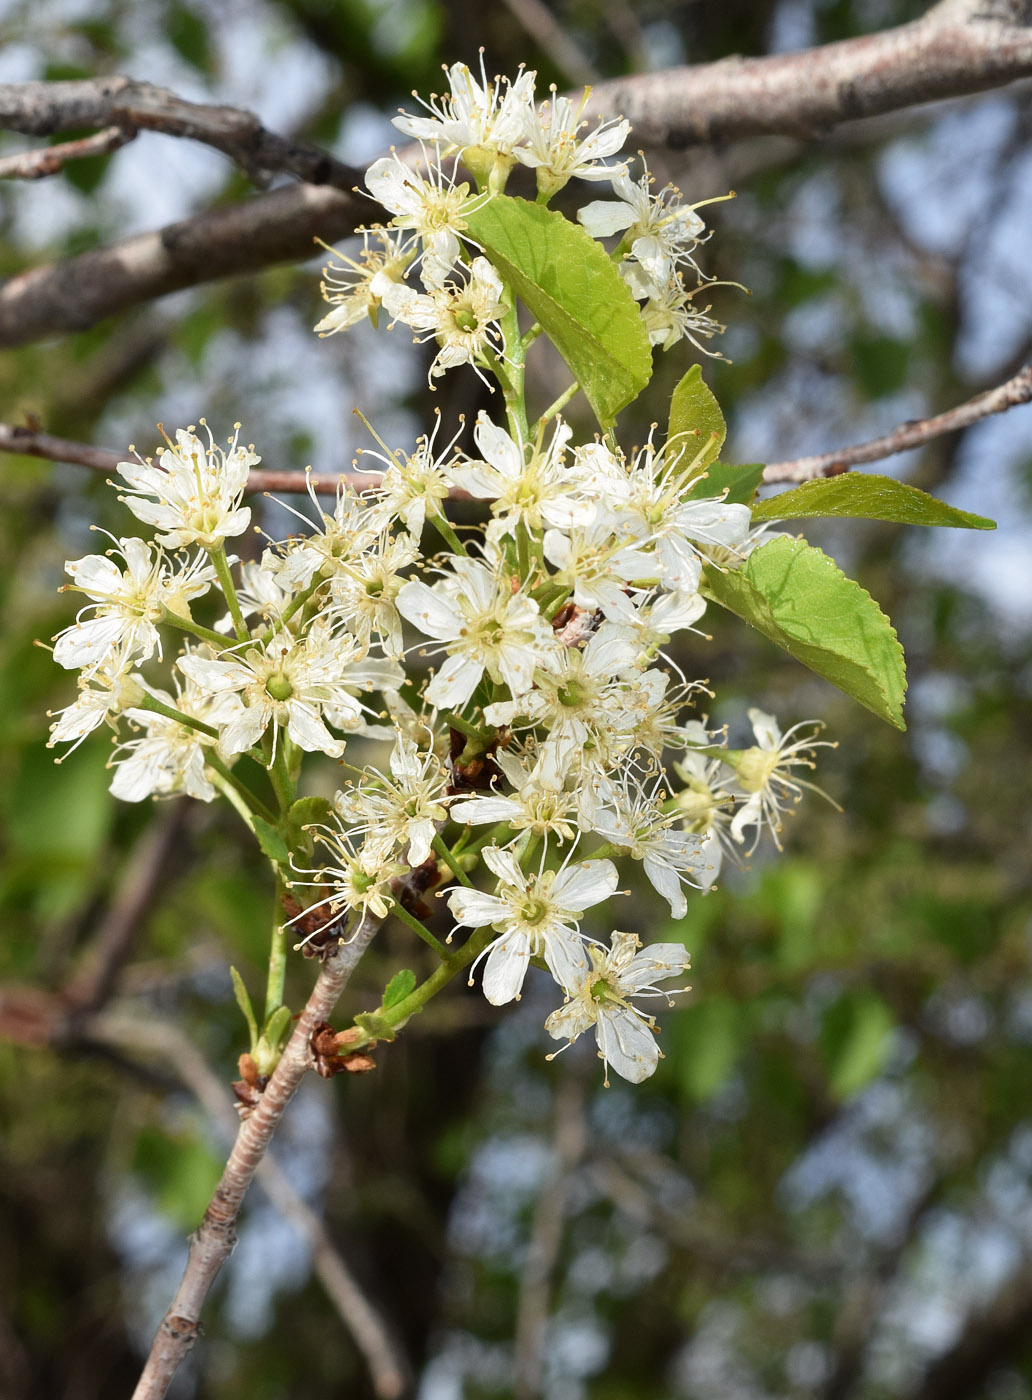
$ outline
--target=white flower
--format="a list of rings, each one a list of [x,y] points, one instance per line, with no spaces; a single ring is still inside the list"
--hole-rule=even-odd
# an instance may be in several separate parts
[[[593,238],[602,239],[618,232],[624,232],[623,244],[629,247],[630,255],[642,266],[659,294],[665,288],[678,261],[690,261],[690,254],[705,226],[695,210],[700,206],[681,203],[681,192],[669,184],[657,194],[652,190],[652,178],[647,169],[639,180],[633,180],[625,170],[616,169],[612,174],[612,186],[619,199],[592,202],[578,211],[578,220]]]
[[[714,875],[704,855],[702,841],[696,834],[672,830],[678,814],[665,814],[661,808],[666,796],[658,781],[648,793],[626,770],[618,783],[610,783],[603,794],[603,804],[593,815],[591,824],[594,830],[613,846],[623,849],[642,864],[646,877],[667,902],[675,919],[682,919],[687,911],[687,902],[682,885],[710,888]]]
[[[594,1025],[599,1056],[605,1064],[607,1088],[609,1066],[631,1083],[640,1083],[655,1071],[661,1054],[654,1039],[655,1019],[633,1005],[632,998],[646,996],[670,996],[653,984],[685,972],[691,959],[683,946],[675,943],[655,944],[644,949],[634,933],[613,932],[610,952],[593,945],[587,949],[592,964],[586,975],[564,985],[570,1000],[546,1019],[545,1028],[554,1040],[566,1038],[570,1043]]]
[[[673,794],[681,821],[688,832],[693,833],[702,841],[701,854],[705,861],[711,885],[717,879],[725,853],[736,858],[729,828],[734,799],[729,787],[732,775],[719,758],[699,750],[714,746],[717,736],[710,735],[699,721],[689,721],[683,728],[685,739],[691,745],[672,768],[684,787]]]
[[[391,155],[377,160],[366,171],[366,185],[373,197],[394,215],[393,227],[413,230],[421,240],[421,277],[426,287],[441,287],[458,260],[461,249],[460,235],[466,232],[466,216],[485,202],[480,196],[471,196],[468,184],[454,184],[437,165],[430,163],[427,169],[428,179],[408,167],[392,149]]]
[[[626,629],[605,622],[583,647],[558,648],[553,658],[542,658],[534,689],[508,702],[498,702],[485,707],[485,718],[493,725],[512,725],[522,717],[523,727],[543,725],[548,734],[541,746],[542,771],[561,786],[567,777],[589,763],[609,766],[626,748],[637,717],[630,711],[634,701],[633,682],[638,679],[638,647]]]
[[[580,492],[578,481],[564,465],[564,455],[572,430],[557,418],[547,449],[535,444],[528,461],[524,445],[480,412],[474,433],[475,441],[483,460],[470,459],[450,466],[449,473],[456,485],[478,499],[493,501],[492,512],[500,523],[500,533],[512,534],[521,522],[531,529],[540,530],[545,524],[566,525],[589,521],[594,513],[593,503]]]
[[[368,783],[336,794],[335,805],[339,815],[351,832],[366,832],[366,848],[387,858],[399,847],[407,846],[406,860],[413,869],[428,860],[436,828],[447,819],[449,798],[444,794],[450,778],[432,749],[420,751],[411,738],[398,734],[390,759],[391,780],[377,770],[370,771],[377,784]]]
[[[579,607],[591,612],[600,611],[611,621],[640,627],[638,612],[628,586],[633,580],[647,578],[655,573],[651,554],[628,545],[613,533],[611,520],[603,515],[586,527],[565,532],[553,528],[545,532],[543,546],[545,556],[556,568],[555,583],[571,589],[573,602]]]
[[[324,299],[334,307],[313,329],[323,337],[345,330],[367,316],[375,326],[386,289],[402,281],[405,272],[415,255],[413,240],[400,232],[378,226],[362,230],[363,246],[357,262],[336,249],[330,252],[343,266],[330,263],[324,269],[321,291]],[[370,234],[379,242],[379,248],[370,247]]]
[[[549,197],[574,177],[590,181],[611,179],[616,172],[626,173],[626,163],[611,166],[600,163],[621,149],[630,130],[630,123],[625,119],[602,120],[587,137],[579,139],[579,133],[588,123],[581,119],[591,91],[587,88],[577,108],[567,97],[555,96],[554,87],[552,99],[541,103],[529,116],[527,127],[527,144],[515,151],[516,158],[523,164],[536,169],[538,189]]]
[[[616,470],[611,470],[599,484],[600,503],[608,510],[615,524],[627,530],[640,550],[651,546],[655,558],[654,574],[665,587],[678,592],[696,593],[700,582],[703,550],[714,545],[732,550],[748,536],[752,516],[747,506],[716,498],[684,497],[683,458],[675,448],[673,461],[667,448],[657,451],[649,441],[628,465],[615,459]]]
[[[462,268],[461,280],[450,280],[422,295],[407,285],[394,285],[385,291],[383,302],[393,319],[407,325],[417,332],[416,341],[436,339],[440,348],[429,369],[429,381],[462,364],[470,364],[482,379],[481,365],[489,353],[501,352],[505,342],[498,322],[506,310],[501,280],[492,265],[484,257],[475,257],[468,271]]]
[[[289,541],[277,570],[280,585],[290,590],[304,590],[317,578],[330,578],[341,572],[373,545],[385,525],[384,514],[377,504],[357,494],[343,475],[338,482],[334,510],[331,516],[323,510],[308,478],[306,483],[309,495],[318,513],[318,525],[313,526],[306,516],[288,507],[312,532]]]
[[[159,543],[174,548],[195,544],[209,550],[218,548],[226,538],[242,534],[250,522],[250,509],[240,507],[250,468],[261,460],[252,449],[238,445],[239,423],[227,452],[217,446],[206,422],[200,420],[208,433],[208,446],[203,445],[193,428],[177,430],[175,446],[167,437],[168,447],[160,453],[157,466],[151,461],[125,461],[116,468],[129,487],[130,495],[119,497],[138,518],[161,532],[155,536]]]
[[[112,665],[118,670],[132,659],[143,661],[162,651],[158,625],[167,610],[189,618],[189,601],[205,593],[214,579],[214,571],[203,555],[188,563],[173,567],[161,550],[133,537],[116,541],[118,547],[102,555],[90,555],[64,564],[76,590],[84,593],[93,601],[79,612],[76,622],[55,637],[54,659],[67,669]],[[126,565],[123,571],[114,560],[120,554]],[[83,616],[90,611],[94,616],[84,621]]]
[[[781,814],[787,802],[799,803],[805,788],[817,792],[839,810],[834,802],[816,785],[796,775],[792,770],[800,767],[814,769],[812,753],[816,747],[836,747],[834,743],[814,738],[822,726],[813,722],[800,722],[782,735],[774,717],[756,708],[750,708],[748,714],[757,742],[756,746],[737,752],[729,751],[724,761],[735,769],[738,787],[748,797],[745,803],[736,813],[731,824],[731,833],[736,842],[744,843],[746,829],[755,825],[756,833],[750,852],[755,848],[764,825],[769,829],[776,845],[780,849]],[[790,742],[806,725],[814,725],[803,737]]]
[[[666,352],[683,338],[688,339],[701,352],[713,358],[726,358],[716,351],[700,343],[724,332],[726,326],[708,315],[709,305],[700,310],[693,305],[693,298],[701,289],[687,292],[678,276],[660,293],[650,292],[641,313],[651,346],[659,346]]]
[[[324,614],[331,619],[340,618],[367,649],[374,634],[381,639],[387,655],[393,659],[401,658],[403,649],[402,626],[396,603],[398,594],[405,581],[401,571],[414,563],[419,556],[418,544],[407,532],[395,538],[385,531],[353,562],[331,580],[330,602]]]
[[[554,775],[544,773],[539,766],[529,768],[516,756],[500,750],[494,756],[495,763],[514,790],[510,796],[495,792],[461,799],[452,804],[451,815],[456,822],[480,825],[507,822],[514,832],[513,841],[528,830],[540,835],[553,834],[563,841],[572,842],[578,834],[574,815],[577,809],[577,793],[565,791]]]
[[[533,109],[535,72],[521,70],[515,81],[502,77],[491,83],[487,80],[481,57],[481,80],[477,80],[465,64],[457,63],[446,69],[451,94],[421,102],[430,114],[427,118],[403,113],[392,120],[399,130],[418,140],[438,144],[445,155],[460,151],[464,162],[480,179],[485,179],[497,162],[505,169],[511,165],[514,151],[525,138]]]
[[[364,843],[359,848],[337,820],[334,825],[319,824],[311,828],[315,841],[329,850],[331,861],[326,866],[314,869],[295,868],[297,873],[316,875],[316,881],[291,881],[291,884],[310,884],[321,890],[329,884],[330,892],[305,909],[297,918],[309,915],[316,909],[324,908],[327,912],[325,922],[309,933],[298,948],[348,913],[357,912],[360,916],[352,931],[356,931],[361,918],[368,916],[383,921],[387,916],[394,901],[390,883],[405,873],[406,867],[399,862],[386,860],[380,850]]]
[[[584,945],[577,931],[579,915],[589,907],[609,897],[616,889],[618,876],[615,866],[607,860],[585,861],[560,869],[527,876],[520,868],[513,853],[489,846],[483,852],[484,863],[499,879],[495,895],[464,888],[453,889],[448,896],[449,906],[459,925],[478,927],[489,925],[501,934],[478,958],[471,969],[471,975],[481,959],[487,957],[483,980],[484,995],[491,1004],[500,1005],[519,998],[531,956],[543,957],[555,980],[564,986],[582,976],[588,966]]]
[[[228,654],[217,660],[186,655],[176,665],[205,694],[239,693],[245,706],[222,728],[217,747],[223,757],[245,752],[257,743],[271,723],[276,734],[284,725],[292,741],[305,751],[320,751],[336,758],[344,752],[344,741],[333,738],[323,720],[323,711],[332,706],[333,720],[339,727],[354,728],[361,719],[361,707],[349,692],[351,663],[360,656],[359,646],[353,639],[334,636],[324,619],[316,619],[305,637],[297,638],[287,632],[279,632],[263,647],[256,645],[239,654]]]
[[[57,712],[48,711],[48,717],[54,718],[47,744],[48,748],[64,742],[72,742],[71,753],[95,729],[106,720],[115,729],[117,716],[127,709],[140,704],[147,693],[139,677],[126,670],[113,670],[97,665],[79,678],[79,690],[77,698],[72,704]],[[55,760],[61,763],[66,754]]]
[[[443,643],[450,655],[425,690],[426,700],[435,707],[452,708],[467,703],[485,671],[493,681],[506,683],[514,697],[524,694],[532,684],[535,667],[554,644],[550,627],[540,616],[537,604],[521,592],[513,593],[508,579],[497,575],[477,560],[456,556],[450,561],[453,573],[431,587],[416,580],[401,588],[397,600],[400,613],[426,634]]]
[[[360,450],[359,455],[368,455],[384,462],[387,466],[377,490],[377,503],[387,519],[398,519],[417,542],[421,538],[428,510],[432,516],[441,513],[442,503],[448,498],[452,484],[445,462],[451,453],[462,426],[438,455],[435,446],[441,420],[439,410],[431,434],[419,438],[415,453],[409,455],[399,451],[382,454]]]
[[[145,735],[125,741],[115,749],[110,762],[117,768],[109,789],[115,797],[128,802],[138,802],[149,796],[167,796],[181,792],[205,802],[211,802],[218,794],[206,771],[207,755],[216,738],[165,715],[135,708],[127,711],[127,718],[145,730]],[[185,715],[217,729],[234,717],[242,707],[239,696],[231,693],[211,695],[202,692],[189,678],[176,696],[157,690],[151,692],[156,699]]]
[[[246,561],[239,566],[239,580],[236,587],[237,599],[244,619],[257,615],[265,621],[278,620],[293,597],[294,589],[284,585],[281,575],[283,560],[271,549],[265,549],[261,561]],[[215,630],[225,635],[234,634],[234,620],[229,612],[214,623]],[[296,615],[292,620],[295,625],[300,621]]]

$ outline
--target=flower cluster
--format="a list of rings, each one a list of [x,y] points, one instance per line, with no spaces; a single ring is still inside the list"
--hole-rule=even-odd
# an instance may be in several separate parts
[[[362,922],[397,915],[456,968],[482,969],[483,993],[494,1006],[519,1000],[531,963],[550,973],[564,1001],[545,1021],[553,1039],[571,1041],[592,1029],[604,1064],[635,1083],[653,1072],[659,1058],[654,1018],[641,1004],[689,967],[681,941],[647,944],[621,928],[602,943],[582,924],[620,894],[621,872],[636,867],[669,911],[668,929],[686,916],[690,896],[711,889],[725,857],[753,849],[765,828],[778,840],[783,809],[801,796],[816,740],[796,727],[783,736],[771,715],[750,710],[755,744],[736,751],[694,711],[705,686],[686,677],[670,653],[675,634],[694,631],[705,611],[705,572],[739,567],[757,542],[749,507],[707,490],[706,448],[683,434],[624,453],[612,432],[584,441],[551,409],[532,426],[509,394],[505,426],[482,412],[465,442],[462,430],[441,447],[437,427],[409,452],[384,450],[378,483],[358,494],[344,477],[328,510],[313,491],[303,530],[244,563],[225,554],[250,521],[241,501],[257,456],[233,439],[227,452],[182,430],[157,460],[121,464],[128,508],[157,532],[154,541],[119,539],[107,553],[69,562],[70,586],[88,599],[76,622],[55,639],[55,660],[80,672],[78,699],[54,720],[51,743],[78,741],[105,721],[117,731],[112,792],[129,802],[184,793],[206,802],[223,793],[256,831],[273,824],[293,843],[286,871],[297,888],[315,887],[298,923],[346,939]],[[491,85],[459,64],[448,71],[450,93],[397,125],[435,151],[426,174],[408,169],[397,154],[373,164],[366,183],[394,215],[392,226],[370,230],[349,274],[328,272],[326,334],[380,309],[438,342],[432,376],[464,362],[503,381],[514,289],[464,241],[464,216],[520,163],[534,170],[545,198],[573,177],[610,183],[618,198],[583,208],[580,222],[597,237],[620,233],[621,270],[645,312],[681,285],[703,227],[693,207],[606,162],[623,145],[628,124],[608,121],[582,136],[581,111],[557,96],[535,107],[533,73]],[[304,755],[339,761],[348,775],[328,808],[299,835],[292,814]],[[448,517],[448,498],[460,494],[478,503],[484,522],[461,533]],[[452,953],[423,924],[435,896],[446,901]],[[452,155],[476,177],[475,193],[443,171]],[[370,744],[383,745],[378,762],[365,762]]]
[[[382,306],[393,320],[411,327],[419,340],[435,339],[440,348],[429,369],[431,381],[453,367],[469,363],[483,378],[483,365],[502,350],[501,318],[512,308],[499,277],[486,258],[464,256],[464,249],[475,244],[468,231],[468,216],[503,189],[516,165],[534,170],[539,200],[546,201],[574,179],[610,186],[613,198],[592,200],[578,211],[578,222],[596,240],[619,238],[611,253],[640,307],[650,344],[668,349],[685,337],[705,353],[714,354],[702,344],[724,329],[695,299],[715,282],[701,271],[693,255],[707,234],[698,210],[711,200],[688,205],[673,184],[657,190],[647,167],[634,179],[628,158],[616,159],[631,129],[627,120],[600,120],[592,130],[584,116],[591,91],[577,105],[554,91],[537,103],[534,72],[522,71],[515,80],[478,78],[462,63],[446,69],[450,92],[423,104],[428,115],[399,114],[393,125],[420,143],[419,164],[396,152],[375,162],[366,173],[367,190],[393,215],[389,225],[365,228],[357,258],[337,252],[324,274],[323,294],[333,308],[315,327],[323,336],[345,330],[367,316],[376,324]],[[460,164],[473,177],[476,188],[457,179]],[[422,292],[408,282],[409,272],[417,272]]]

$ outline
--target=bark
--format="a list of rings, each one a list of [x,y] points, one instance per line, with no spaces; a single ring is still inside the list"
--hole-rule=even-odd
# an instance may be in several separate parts
[[[278,263],[302,261],[314,255],[316,238],[332,242],[350,234],[370,213],[370,202],[332,188],[305,185],[280,189],[227,208],[216,209],[118,243],[19,274],[0,285],[0,347],[20,346],[52,334],[83,330],[116,313],[181,289],[228,277],[257,272]]]
[[[965,403],[943,413],[926,419],[908,421],[886,435],[870,441],[822,454],[769,464],[764,470],[764,483],[799,482],[840,474],[854,465],[879,460],[924,445],[932,440],[964,429],[986,417],[1032,401],[1032,365],[1028,365],[1003,384],[974,397]]]
[[[236,1242],[235,1223],[243,1200],[287,1106],[312,1064],[311,1039],[317,1025],[327,1020],[379,925],[369,918],[360,925],[352,939],[326,958],[315,986],[256,1108],[242,1123],[221,1178],[199,1228],[192,1237],[186,1270],[159,1330],[132,1400],[161,1400],[181,1362],[200,1334],[200,1315],[209,1290]]]
[[[48,334],[86,329],[108,316],[179,289],[305,257],[315,236],[332,242],[352,232],[375,208],[365,197],[348,194],[359,175],[324,151],[268,132],[252,114],[230,108],[187,103],[167,91],[121,77],[83,82],[0,86],[0,126],[38,135],[81,125],[142,127],[204,142],[227,153],[259,184],[278,171],[309,182],[231,208],[204,213],[151,233],[17,276],[0,288],[0,348],[26,344]],[[590,110],[599,115],[625,114],[632,122],[637,143],[681,149],[706,143],[716,146],[760,135],[818,138],[842,123],[993,89],[1032,75],[1032,2],[1028,0],[945,0],[922,19],[891,30],[796,53],[717,62],[601,83],[594,91]]]
[[[933,101],[984,92],[1032,75],[1032,5],[963,0],[933,8],[924,18],[894,29],[798,52],[753,59],[731,58],[714,63],[639,75],[601,84],[594,91],[590,110],[596,115],[622,114],[631,120],[636,141],[679,150],[701,145],[719,145],[763,134],[819,139],[843,122],[874,116]]]
[[[362,174],[320,147],[270,132],[253,113],[223,105],[190,103],[167,89],[121,75],[97,79],[24,83],[0,85],[0,127],[27,135],[46,136],[65,130],[84,127],[116,128],[129,140],[141,129],[194,140],[221,151],[242,169],[255,184],[264,187],[277,172],[317,185],[330,185],[348,192],[360,181]],[[28,153],[46,157],[51,152]]]

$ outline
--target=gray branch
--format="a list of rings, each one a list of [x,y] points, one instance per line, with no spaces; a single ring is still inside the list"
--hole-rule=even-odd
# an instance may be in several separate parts
[[[663,146],[678,150],[701,145],[722,145],[763,134],[819,139],[844,122],[881,115],[920,104],[988,91],[1032,75],[1032,7],[1026,3],[995,4],[974,0],[952,0],[951,4],[933,7],[922,19],[885,31],[808,50],[752,59],[734,57],[713,63],[633,76],[598,85],[590,109],[596,115],[622,114],[631,120],[635,138],[645,146]]]
[[[313,185],[330,185],[348,192],[361,180],[361,173],[318,146],[270,132],[253,113],[224,105],[190,103],[166,89],[123,75],[88,80],[44,81],[0,85],[0,127],[26,135],[45,136],[75,128],[117,128],[130,140],[138,131],[148,130],[200,142],[222,152],[243,170],[256,185],[263,187],[277,174],[286,174]]]
[[[108,316],[176,290],[306,257],[316,236],[331,242],[352,232],[371,206],[350,192],[359,175],[317,147],[271,133],[252,114],[226,107],[185,102],[171,93],[124,77],[84,82],[19,84],[0,87],[0,127],[41,135],[76,126],[144,128],[200,141],[226,153],[259,184],[278,171],[308,182],[230,208],[203,213],[159,230],[16,276],[0,287],[0,348],[26,344],[50,334],[86,329]],[[640,144],[681,149],[700,144],[722,145],[761,134],[819,138],[841,123],[996,88],[1032,75],[1032,7],[1027,0],[944,0],[920,20],[880,33],[797,53],[679,68],[599,84],[590,104],[596,114],[628,116]]]

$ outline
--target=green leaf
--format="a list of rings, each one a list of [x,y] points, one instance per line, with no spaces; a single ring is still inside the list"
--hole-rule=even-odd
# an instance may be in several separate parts
[[[396,1037],[395,1027],[383,1016],[375,1012],[370,1013],[360,1013],[355,1016],[355,1024],[373,1040],[381,1041],[393,1041]]]
[[[251,1001],[242,977],[236,968],[231,965],[230,970],[236,1002],[246,1020],[250,1034],[250,1047],[253,1051],[258,1039],[257,1024]]]
[[[716,399],[703,380],[700,366],[696,364],[691,367],[679,382],[672,395],[667,438],[668,447],[679,448],[687,440],[684,456],[686,465],[699,453],[695,470],[700,471],[716,459],[726,436],[725,421]]]
[[[471,234],[482,246],[487,257],[543,327],[575,377],[603,428],[611,426],[617,414],[647,386],[652,373],[652,354],[638,304],[601,245],[559,213],[528,201],[498,194],[466,219]]]
[[[271,1015],[268,1020],[264,1032],[264,1037],[272,1049],[278,1051],[288,1029],[291,1023],[291,1013],[288,1007],[281,1004]]]
[[[841,997],[825,1012],[821,1030],[821,1046],[829,1073],[829,1088],[834,1097],[843,1099],[856,1092],[877,1075],[883,1066],[891,1043],[890,1036],[895,1024],[891,1010],[883,1000],[872,992],[862,991]]]
[[[382,1001],[382,1009],[386,1011],[399,1004],[416,988],[416,977],[414,972],[408,969],[398,971],[393,977],[385,990]]]
[[[995,522],[985,517],[957,509],[914,487],[885,476],[844,473],[839,476],[808,482],[795,489],[762,501],[753,508],[753,519],[759,521],[817,517],[852,517],[916,525],[990,530],[996,528]]]
[[[802,541],[780,536],[754,551],[740,570],[721,573],[710,567],[705,572],[704,592],[837,687],[895,727],[903,729],[902,707],[906,684],[903,652],[892,626],[873,599],[858,584],[847,578],[825,554]]]
[[[287,822],[290,850],[310,851],[313,843],[304,828],[316,824],[325,824],[330,820],[333,810],[332,804],[326,797],[310,796],[294,801],[288,812]]]
[[[278,829],[256,815],[253,819],[255,832],[263,853],[272,861],[278,864],[289,864],[289,850],[282,835]]]
[[[735,465],[713,462],[699,478],[693,480],[686,495],[706,498],[717,496],[727,489],[726,501],[751,506],[762,478],[764,468],[762,464]]]

